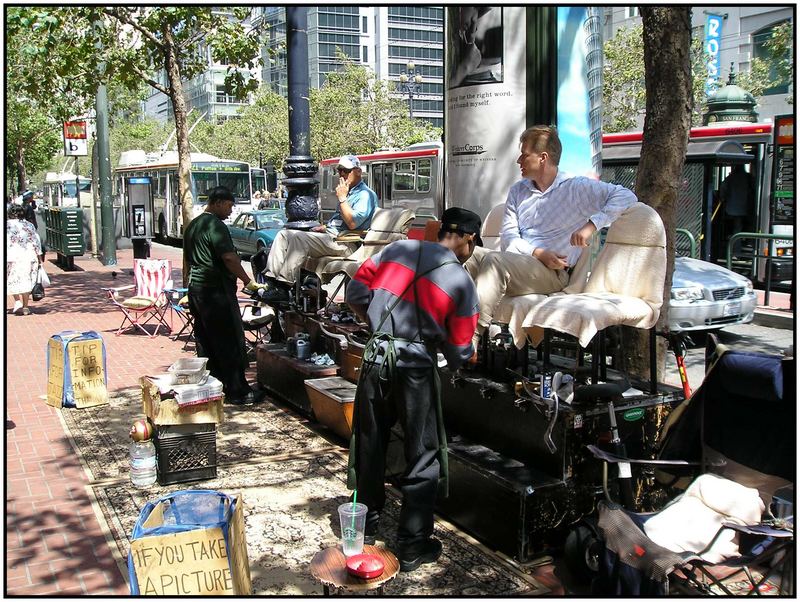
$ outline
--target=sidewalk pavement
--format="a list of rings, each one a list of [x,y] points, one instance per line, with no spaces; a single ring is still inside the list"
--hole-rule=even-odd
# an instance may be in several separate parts
[[[134,283],[132,250],[117,250],[118,266],[103,266],[89,255],[74,258],[78,271],[65,272],[53,264],[54,254],[49,253],[45,264],[52,283],[44,300],[31,304],[32,315],[19,317],[8,313],[13,305],[12,297],[6,297],[6,573],[6,593],[16,595],[123,595],[128,593],[126,582],[110,552],[85,489],[88,479],[66,436],[57,410],[47,405],[44,398],[47,385],[46,347],[51,336],[65,330],[96,330],[102,335],[106,348],[108,387],[110,391],[137,385],[139,376],[163,371],[178,358],[191,355],[182,351],[183,341],[173,341],[163,333],[152,339],[141,333],[114,336],[123,315],[112,306],[101,287],[122,286]],[[171,259],[176,286],[180,286],[181,249],[154,244],[152,257]]]
[[[793,330],[794,326],[794,312],[791,308],[791,297],[789,293],[770,291],[769,300],[769,304],[765,304],[765,292],[762,290],[756,290],[758,301],[758,305],[756,309],[753,322],[758,325],[789,330]]]

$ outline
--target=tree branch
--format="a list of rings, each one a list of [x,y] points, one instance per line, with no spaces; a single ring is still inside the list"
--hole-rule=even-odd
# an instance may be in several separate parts
[[[113,8],[105,7],[101,10],[106,14],[116,19],[121,22],[129,25],[139,32],[153,44],[160,48],[164,46],[164,42],[157,37],[150,31],[140,25],[136,20],[132,19],[129,13],[119,10],[119,8]]]
[[[164,86],[150,77],[135,64],[132,63],[128,66],[140,77],[148,84],[154,88],[168,96],[170,96],[169,90]]]

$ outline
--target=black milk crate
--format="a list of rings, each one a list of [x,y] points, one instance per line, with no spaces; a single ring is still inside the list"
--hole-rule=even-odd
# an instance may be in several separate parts
[[[217,477],[216,436],[216,425],[212,423],[204,424],[170,425],[157,426],[155,443],[157,460],[158,484],[163,485],[210,479]]]

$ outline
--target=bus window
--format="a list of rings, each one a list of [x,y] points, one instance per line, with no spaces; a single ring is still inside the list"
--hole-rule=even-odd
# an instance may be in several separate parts
[[[393,190],[398,191],[414,191],[414,174],[415,163],[410,161],[404,161],[402,162],[396,162],[395,166],[393,182]]]
[[[158,173],[157,186],[155,195],[162,198],[166,198],[167,190],[167,177],[165,173]]]
[[[218,185],[227,187],[232,193],[237,203],[251,203],[251,197],[249,175],[247,172],[217,172],[218,181]]]
[[[417,192],[429,192],[431,188],[431,159],[419,159],[418,164],[417,186],[416,188]]]
[[[208,200],[208,191],[217,186],[217,177],[216,173],[210,172],[195,172],[192,173],[194,201],[197,203],[207,204]]]

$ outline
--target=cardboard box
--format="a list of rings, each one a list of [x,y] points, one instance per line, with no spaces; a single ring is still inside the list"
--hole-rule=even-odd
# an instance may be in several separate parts
[[[47,352],[48,382],[46,403],[54,407],[86,408],[108,403],[107,379],[105,349],[103,339],[97,332],[91,331],[82,332],[64,331],[51,337],[48,343]]]
[[[228,539],[227,546],[222,528],[218,526],[195,529],[181,532],[147,536],[132,540],[130,555],[140,595],[181,596],[216,595],[229,595],[244,596],[253,594],[247,552],[241,493],[237,494],[234,508],[228,527]],[[155,506],[142,525],[148,529],[157,528],[164,524],[164,511],[166,502],[162,501]]]
[[[180,424],[223,423],[224,412],[223,407],[223,398],[201,404],[195,404],[181,407],[174,398],[162,398],[158,385],[149,377],[145,376],[139,380],[142,391],[143,412],[155,425],[176,425]]]

